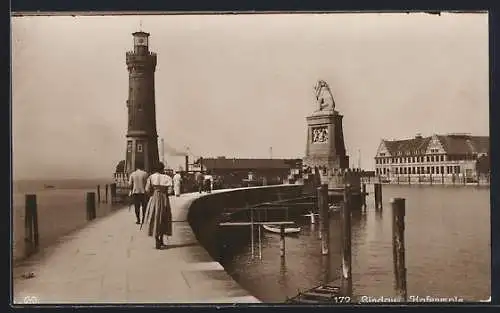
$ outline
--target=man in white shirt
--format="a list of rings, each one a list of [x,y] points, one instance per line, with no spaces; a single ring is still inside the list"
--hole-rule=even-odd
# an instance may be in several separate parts
[[[176,197],[179,197],[181,192],[181,186],[182,178],[179,171],[176,171],[176,173],[173,177],[173,181],[174,193]]]
[[[129,181],[130,191],[133,203],[134,203],[136,219],[136,224],[141,224],[140,215],[140,210],[142,206],[142,219],[144,220],[146,210],[147,202],[145,192],[145,188],[148,176],[148,174],[144,170],[143,162],[137,160],[135,166],[136,164],[136,170],[130,174]]]

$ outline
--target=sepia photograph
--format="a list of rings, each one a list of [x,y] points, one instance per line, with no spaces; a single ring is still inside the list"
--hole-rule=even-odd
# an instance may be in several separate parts
[[[13,305],[60,304],[142,304],[203,303],[336,304],[478,303],[491,301],[489,66],[488,13],[424,12],[297,12],[222,14],[216,12],[199,14],[11,14],[12,166],[11,248]]]

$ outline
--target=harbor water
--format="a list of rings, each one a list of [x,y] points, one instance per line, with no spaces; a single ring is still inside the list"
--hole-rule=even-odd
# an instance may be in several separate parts
[[[14,262],[24,257],[24,232],[25,198],[25,194],[35,194],[37,197],[37,205],[40,241],[40,247],[43,248],[55,242],[58,238],[67,234],[86,225],[86,201],[85,197],[87,192],[96,192],[97,185],[100,184],[101,188],[101,196],[104,197],[104,185],[111,181],[101,180],[46,180],[14,181],[13,185],[12,204],[12,224],[13,230],[11,239],[12,245],[12,254]],[[98,217],[108,214],[112,209],[111,205],[101,203],[97,208],[96,212]]]
[[[406,199],[406,226],[405,235],[408,296],[451,298],[456,297],[465,301],[475,301],[488,299],[490,295],[491,281],[490,214],[490,188],[442,186],[409,186],[383,185],[383,210],[378,212],[374,210],[373,186],[368,186],[367,208],[365,212],[352,214],[352,267],[354,294],[358,296],[395,296],[392,248],[392,222],[390,198],[399,197]],[[298,237],[286,237],[286,256],[283,262],[279,254],[279,235],[262,231],[262,256],[260,260],[258,245],[254,247],[255,257],[251,258],[251,247],[247,246],[243,251],[224,260],[225,269],[247,290],[263,302],[281,302],[297,294],[297,290],[304,290],[328,281],[339,279],[340,255],[340,223],[338,214],[333,215],[330,225],[330,256],[322,256],[317,225],[311,225],[307,218],[298,222],[303,227]]]

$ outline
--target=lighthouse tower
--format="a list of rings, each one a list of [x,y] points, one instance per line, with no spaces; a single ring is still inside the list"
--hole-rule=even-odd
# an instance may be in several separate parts
[[[147,172],[151,172],[157,165],[159,161],[156,124],[154,74],[157,62],[157,57],[155,53],[149,51],[148,43],[150,34],[141,31],[133,33],[134,50],[126,53],[126,63],[129,74],[129,87],[127,104],[128,114],[128,118],[126,158],[126,172],[129,173],[135,170],[137,164],[142,164]]]

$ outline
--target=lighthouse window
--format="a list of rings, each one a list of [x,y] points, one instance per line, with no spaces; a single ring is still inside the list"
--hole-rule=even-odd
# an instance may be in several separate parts
[[[143,152],[143,148],[142,144],[137,144],[137,152]]]

